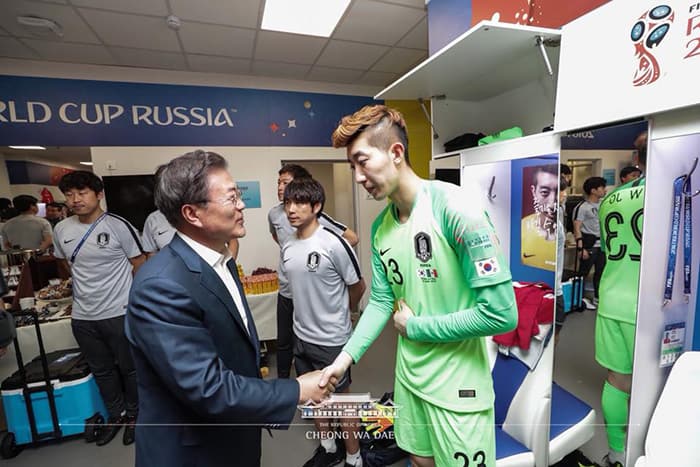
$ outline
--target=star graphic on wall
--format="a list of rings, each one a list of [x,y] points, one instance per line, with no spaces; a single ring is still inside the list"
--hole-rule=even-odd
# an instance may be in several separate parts
[[[279,130],[279,126],[274,122],[270,124],[269,127],[273,133]]]
[[[308,114],[312,119],[315,115],[315,114],[312,109],[311,112],[310,110]]]
[[[288,120],[288,128],[296,128],[296,120],[294,119],[292,120]]]

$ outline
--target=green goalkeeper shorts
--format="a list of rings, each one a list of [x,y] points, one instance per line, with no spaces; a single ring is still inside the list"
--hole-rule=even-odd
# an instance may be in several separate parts
[[[597,362],[602,366],[610,370],[623,374],[631,374],[633,363],[635,331],[635,326],[636,325],[605,317],[598,314],[596,318],[595,337],[595,357]]]
[[[493,409],[477,412],[455,412],[433,405],[417,396],[396,380],[394,392],[394,401],[399,409],[394,422],[395,435],[398,446],[409,453],[423,457],[433,457],[437,466],[451,466],[460,467],[464,466],[495,467],[495,434]]]

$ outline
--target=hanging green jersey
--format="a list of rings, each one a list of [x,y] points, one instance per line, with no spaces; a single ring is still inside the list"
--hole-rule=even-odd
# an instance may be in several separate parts
[[[598,314],[605,317],[631,324],[636,324],[639,284],[645,181],[643,177],[620,186],[610,193],[601,201],[599,211],[601,239],[601,247],[606,257],[606,264],[600,280]]]
[[[374,222],[371,235],[373,276],[370,301],[354,334],[345,349],[357,361],[377,335],[390,316],[394,301],[402,298],[417,316],[409,321],[408,338],[399,337],[397,350],[396,379],[420,397],[438,406],[457,411],[481,411],[493,405],[493,389],[484,337],[473,337],[494,334],[490,329],[512,328],[517,320],[510,273],[492,224],[486,213],[457,186],[435,181],[425,181],[421,185],[409,217],[405,223],[398,222],[394,204],[389,204]],[[498,286],[500,292],[486,299],[482,296],[478,307],[476,289]],[[461,317],[459,322],[449,322],[441,329],[434,318]],[[466,329],[472,337],[452,337],[451,332],[456,326],[463,334]],[[481,307],[490,309],[484,313]]]

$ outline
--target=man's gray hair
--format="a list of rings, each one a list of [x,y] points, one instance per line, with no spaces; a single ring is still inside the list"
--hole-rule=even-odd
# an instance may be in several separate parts
[[[228,162],[219,154],[202,150],[197,150],[185,154],[174,159],[158,168],[154,197],[156,206],[164,215],[171,225],[176,227],[182,222],[181,209],[184,204],[193,204],[206,203],[208,196],[208,174],[214,169],[226,169]]]

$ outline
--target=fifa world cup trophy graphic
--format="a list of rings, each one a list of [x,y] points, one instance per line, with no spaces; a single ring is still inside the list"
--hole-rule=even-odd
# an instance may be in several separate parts
[[[654,55],[653,51],[662,41],[666,36],[674,19],[675,15],[671,7],[667,5],[659,5],[654,7],[642,14],[632,27],[630,37],[635,47],[635,56],[637,60],[637,66],[633,79],[633,86],[641,86],[653,83],[659,78],[661,71],[658,61]]]

